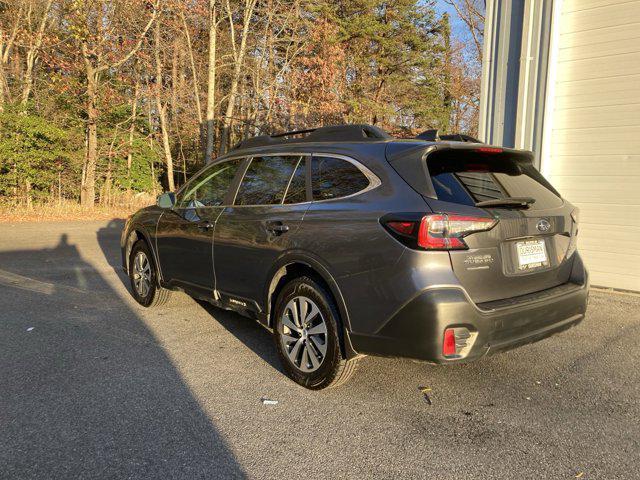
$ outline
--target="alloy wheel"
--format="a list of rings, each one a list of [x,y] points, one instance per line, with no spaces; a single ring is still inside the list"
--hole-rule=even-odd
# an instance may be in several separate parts
[[[134,258],[134,265],[133,278],[134,286],[138,294],[143,298],[147,297],[151,288],[151,266],[148,258],[144,251],[139,251]]]
[[[303,296],[297,296],[290,300],[287,304],[282,315],[279,330],[281,344],[289,359],[294,366],[301,371],[307,373],[317,370],[321,365],[327,353],[327,326],[323,316],[315,302],[307,297]]]

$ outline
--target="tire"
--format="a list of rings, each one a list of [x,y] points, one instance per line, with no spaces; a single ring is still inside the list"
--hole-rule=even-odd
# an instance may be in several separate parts
[[[163,288],[159,286],[157,271],[151,250],[145,240],[139,240],[133,245],[129,259],[129,277],[133,297],[139,304],[145,307],[154,307],[163,305],[169,300],[171,291]],[[146,284],[146,288],[141,287],[142,283]],[[142,272],[142,280],[139,272]],[[142,263],[136,264],[137,261]]]
[[[340,317],[331,295],[320,285],[309,277],[301,277],[293,280],[284,286],[277,298],[273,321],[273,336],[280,360],[288,376],[297,383],[309,389],[317,390],[337,386],[347,381],[356,369],[357,359],[347,360],[342,357],[340,346]]]

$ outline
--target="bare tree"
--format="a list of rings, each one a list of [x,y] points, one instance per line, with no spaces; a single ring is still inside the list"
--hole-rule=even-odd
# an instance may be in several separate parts
[[[206,130],[207,132],[206,141],[205,162],[211,160],[214,150],[215,116],[215,96],[217,68],[217,27],[218,29],[216,0],[209,0],[209,40],[208,63],[208,81],[207,100],[206,123]]]
[[[162,62],[160,54],[161,50],[160,37],[160,21],[155,25],[154,42],[154,53],[156,73],[155,99],[157,114],[160,125],[160,130],[167,171],[168,188],[171,191],[175,190],[173,166],[173,160],[169,135],[169,131],[167,117],[167,104],[162,102],[163,84],[163,71]]]
[[[192,43],[191,36],[184,11],[183,9],[180,12],[183,29],[184,32],[192,77],[193,90],[195,103],[196,103],[196,113],[199,125],[203,125],[203,119],[200,98],[199,84],[198,79],[195,58]]]
[[[107,70],[115,71],[130,59],[139,51],[148,32],[156,19],[159,9],[159,0],[150,7],[152,11],[149,19],[138,36],[133,46],[118,58],[109,60],[108,51],[114,47],[108,42],[119,36],[114,31],[106,32],[104,14],[105,8],[104,1],[97,1],[86,4],[80,4],[76,9],[78,23],[77,28],[82,34],[78,35],[86,79],[86,110],[87,122],[85,152],[82,171],[81,190],[81,205],[89,207],[93,207],[95,199],[95,178],[98,146],[97,127],[99,117],[98,102],[99,87],[101,74]]]
[[[478,62],[482,61],[484,25],[485,16],[484,15],[484,3],[480,0],[445,0],[445,2],[453,7],[459,17],[465,24],[473,41]]]
[[[7,84],[5,72],[6,66],[8,62],[11,50],[15,42],[19,29],[22,18],[24,6],[23,2],[18,2],[17,8],[8,8],[8,12],[11,12],[13,19],[13,24],[9,27],[10,31],[5,34],[5,26],[0,22],[0,112],[4,111],[4,104],[7,91]]]
[[[28,44],[26,55],[26,67],[24,77],[21,99],[21,106],[25,108],[30,96],[33,83],[33,70],[41,48],[47,23],[53,0],[46,0],[42,10],[38,27],[34,32],[29,31]],[[27,24],[30,31],[32,25],[33,1],[30,0],[27,15]]]
[[[229,23],[230,35],[234,65],[233,73],[232,73],[226,110],[222,125],[222,132],[219,149],[220,154],[226,151],[230,138],[230,129],[234,114],[235,109],[239,83],[243,68],[247,45],[248,34],[257,0],[244,0],[241,2],[242,20],[242,30],[239,45],[235,30],[236,26],[234,18],[234,13],[229,0],[225,0],[226,11]]]

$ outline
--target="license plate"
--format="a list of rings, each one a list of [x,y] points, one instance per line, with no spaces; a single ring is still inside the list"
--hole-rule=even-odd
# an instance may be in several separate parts
[[[544,240],[533,240],[518,242],[516,244],[519,266],[519,270],[526,270],[546,266],[548,265],[548,258]]]

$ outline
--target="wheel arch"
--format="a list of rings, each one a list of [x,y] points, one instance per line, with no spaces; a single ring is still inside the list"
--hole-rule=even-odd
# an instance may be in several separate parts
[[[296,278],[307,275],[314,279],[330,293],[338,309],[341,323],[340,327],[342,334],[340,341],[341,352],[344,358],[349,359],[358,356],[351,343],[350,336],[350,323],[347,306],[336,281],[326,267],[319,261],[311,256],[298,254],[298,255],[282,259],[274,265],[268,277],[269,280],[265,288],[264,299],[266,321],[269,328],[273,328],[273,322],[272,315],[279,292],[287,283]]]
[[[154,243],[146,229],[142,224],[133,224],[129,229],[123,248],[123,265],[127,274],[129,271],[129,258],[134,244],[140,240],[144,240],[152,253],[154,263],[157,269],[159,282],[162,278],[162,274],[158,257]]]

